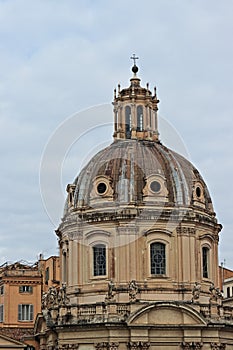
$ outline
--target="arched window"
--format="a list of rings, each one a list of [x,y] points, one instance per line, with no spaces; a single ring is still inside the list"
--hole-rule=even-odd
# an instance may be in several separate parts
[[[209,277],[209,248],[205,247],[203,247],[202,250],[202,277],[207,278]]]
[[[106,275],[106,246],[103,244],[98,244],[94,246],[93,247],[93,272],[94,276],[101,276]]]
[[[62,264],[63,270],[62,268],[63,276],[63,282],[66,283],[67,283],[67,254],[65,250],[62,254]]]
[[[137,131],[143,131],[143,107],[141,106],[137,106]]]
[[[152,111],[150,107],[149,109],[149,123],[151,129],[152,127]]]
[[[126,106],[125,109],[125,126],[126,138],[131,138],[131,108],[128,106]]]
[[[151,270],[151,274],[156,275],[165,275],[166,273],[166,253],[165,248],[166,248],[165,244],[158,242],[159,243],[155,242],[157,243],[152,243],[150,246],[150,260]]]

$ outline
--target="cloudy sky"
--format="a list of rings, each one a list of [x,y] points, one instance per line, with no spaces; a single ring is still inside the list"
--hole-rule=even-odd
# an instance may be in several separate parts
[[[101,125],[112,121],[110,106],[114,88],[120,82],[122,86],[127,86],[131,75],[130,68],[132,64],[129,58],[135,52],[140,58],[138,64],[140,68],[139,74],[143,85],[150,81],[150,87],[157,86],[158,96],[161,101],[159,114],[177,130],[191,160],[204,177],[211,193],[218,219],[224,225],[220,241],[220,262],[225,259],[227,267],[233,268],[232,246],[233,208],[233,188],[231,184],[233,171],[232,151],[233,147],[233,49],[232,45],[233,27],[233,2],[212,0],[171,0],[119,1],[39,0],[0,0],[0,151],[1,155],[0,190],[0,262],[20,260],[35,261],[41,252],[46,256],[57,253],[55,230],[62,215],[66,184],[71,183],[88,157],[100,147],[111,142],[111,127]],[[54,156],[55,161],[51,162],[51,141],[55,147]],[[92,117],[85,110],[94,106]],[[63,164],[56,179],[57,164]],[[48,184],[44,181],[47,170]],[[46,160],[51,165],[45,169]],[[75,138],[79,141],[72,147]],[[72,124],[74,116],[76,124]]]

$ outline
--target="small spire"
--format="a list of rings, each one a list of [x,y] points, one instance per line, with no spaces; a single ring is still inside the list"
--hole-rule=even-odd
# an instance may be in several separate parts
[[[138,72],[138,68],[136,64],[136,60],[140,58],[135,56],[137,55],[134,54],[129,58],[133,60],[134,64],[133,68],[132,66],[132,71],[136,77],[136,73]]]

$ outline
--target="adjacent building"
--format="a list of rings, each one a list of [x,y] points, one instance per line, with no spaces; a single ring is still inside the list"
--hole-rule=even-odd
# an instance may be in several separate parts
[[[38,264],[33,264],[33,265],[23,262],[15,262],[17,263],[10,264],[6,263],[0,267],[0,333],[19,341],[23,342],[29,340],[29,344],[34,343],[33,338],[33,328],[36,316],[41,309],[41,274],[38,268]]]
[[[52,287],[58,287],[60,278],[59,265],[59,257],[52,256],[45,260],[41,254],[39,261],[34,264],[30,264],[23,261],[12,263],[6,263],[0,266],[0,348],[9,347],[8,342],[12,342],[12,347],[28,347],[32,348],[38,346],[34,339],[33,332],[35,321],[37,314],[41,312],[41,306],[42,294]]]

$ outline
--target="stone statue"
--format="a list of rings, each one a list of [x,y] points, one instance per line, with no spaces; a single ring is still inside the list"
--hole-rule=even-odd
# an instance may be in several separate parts
[[[111,279],[108,283],[108,291],[105,299],[106,301],[110,301],[113,300],[114,296],[114,292],[113,291],[115,287],[114,283]]]
[[[132,280],[129,284],[129,297],[130,301],[135,301],[137,296],[138,291],[138,287],[135,280]]]
[[[211,283],[211,285],[209,289],[211,293],[210,302],[217,302],[221,300],[222,300],[223,297],[221,292],[218,287],[217,289],[214,285],[214,283]]]
[[[195,282],[192,292],[192,302],[197,301],[199,299],[200,295],[201,287],[200,283],[196,282]]]

